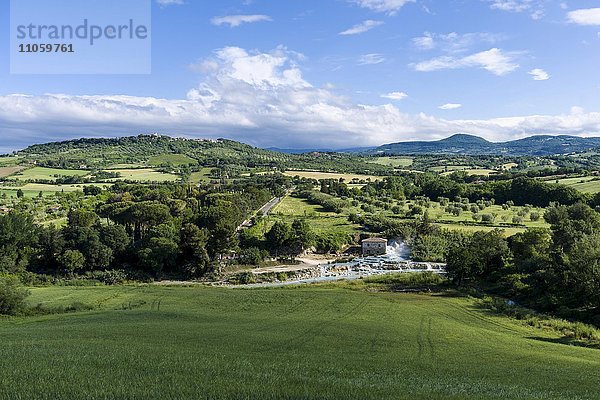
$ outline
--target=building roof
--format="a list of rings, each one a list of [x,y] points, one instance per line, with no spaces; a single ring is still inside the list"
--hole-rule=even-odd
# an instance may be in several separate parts
[[[381,238],[369,238],[363,240],[363,243],[387,243],[387,239]]]

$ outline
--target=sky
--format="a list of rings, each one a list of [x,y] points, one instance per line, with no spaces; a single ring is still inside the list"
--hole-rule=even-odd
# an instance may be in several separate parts
[[[155,133],[202,138],[227,138],[262,147],[343,149],[411,140],[436,140],[459,132],[477,135],[492,141],[505,141],[538,134],[600,136],[600,1],[594,0],[289,0],[152,0],[152,74],[128,75],[10,75],[9,37],[0,37],[0,81],[0,152],[11,151],[35,143],[83,137],[108,137]],[[0,1],[0,32],[9,32],[9,1]]]

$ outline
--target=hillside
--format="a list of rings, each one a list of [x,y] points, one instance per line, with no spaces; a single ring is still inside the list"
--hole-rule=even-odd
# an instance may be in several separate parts
[[[478,308],[476,301],[449,296],[367,292],[362,290],[348,290],[341,286],[243,290],[233,289],[137,286],[80,288],[56,287],[32,289],[31,303],[51,307],[66,307],[71,304],[94,305],[94,311],[14,320],[0,320],[0,350],[4,366],[0,398],[45,399],[85,398],[90,399],[174,399],[197,398],[246,399],[597,399],[598,350],[561,344],[560,335],[527,326],[522,322],[490,315]]]
[[[387,167],[366,162],[355,155],[325,152],[304,154],[290,154],[257,148],[246,144],[224,139],[213,140],[176,138],[158,135],[140,135],[131,137],[115,138],[86,138],[67,141],[33,145],[15,154],[23,161],[51,168],[82,169],[96,169],[109,168],[116,165],[160,167],[189,167],[193,170],[200,167],[240,167],[247,170],[256,168],[269,169],[312,169],[322,171],[334,170],[381,175],[388,171]]]
[[[574,153],[600,148],[600,138],[585,138],[570,136],[535,136],[513,141],[495,143],[476,136],[461,134],[457,134],[445,139],[437,141],[422,141],[393,143],[384,145],[367,152],[371,154],[402,155],[437,154],[484,155],[533,156],[547,156]]]

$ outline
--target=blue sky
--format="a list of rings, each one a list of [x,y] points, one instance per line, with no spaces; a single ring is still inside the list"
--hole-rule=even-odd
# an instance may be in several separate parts
[[[405,140],[434,140],[459,132],[479,135],[498,142],[534,134],[600,135],[600,11],[598,1],[495,0],[154,0],[152,22],[152,75],[10,75],[8,56],[0,59],[0,150],[8,151],[34,142],[86,136],[119,136],[150,132],[192,137],[226,137],[260,146],[338,148],[373,145]],[[9,55],[8,37],[0,41],[0,53]],[[0,19],[0,31],[9,31],[8,18]],[[0,15],[9,16],[7,0],[0,5]]]

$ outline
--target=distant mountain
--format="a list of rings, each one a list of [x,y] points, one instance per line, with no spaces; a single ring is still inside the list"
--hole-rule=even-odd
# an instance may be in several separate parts
[[[405,155],[440,154],[481,155],[537,156],[559,155],[585,151],[593,149],[600,148],[600,137],[586,138],[565,135],[557,136],[550,136],[546,135],[534,136],[518,140],[498,143],[491,142],[476,136],[464,134],[458,134],[438,141],[423,141],[392,143],[367,151],[368,154]]]

